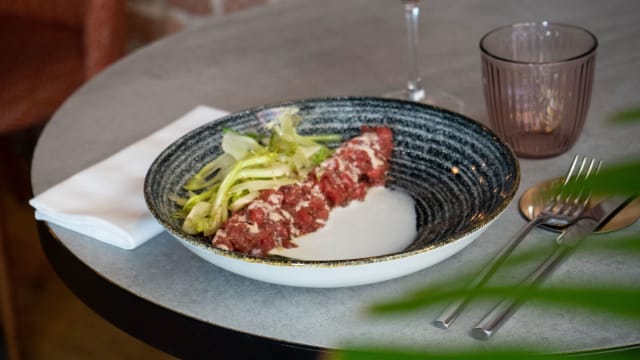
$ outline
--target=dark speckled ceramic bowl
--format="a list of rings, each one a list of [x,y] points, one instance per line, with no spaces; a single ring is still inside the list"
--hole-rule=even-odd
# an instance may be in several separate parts
[[[285,285],[315,287],[334,287],[360,285],[396,278],[424,269],[449,257],[465,247],[481,234],[492,221],[502,213],[516,193],[520,178],[518,162],[510,148],[485,126],[461,115],[425,105],[389,99],[351,97],[310,99],[263,106],[232,114],[198,128],[179,139],[162,152],[149,169],[144,186],[145,199],[152,214],[164,227],[184,245],[201,257],[222,268],[255,279]],[[315,133],[338,132],[349,138],[358,135],[362,125],[386,125],[393,130],[395,147],[387,187],[407,191],[415,201],[416,224],[419,235],[411,245],[403,251],[386,255],[346,260],[324,261],[309,261],[272,257],[257,257],[215,248],[204,237],[189,235],[181,231],[180,220],[171,217],[176,208],[167,195],[171,193],[183,193],[182,186],[201,166],[219,155],[222,127],[230,127],[239,131],[261,131],[261,124],[255,114],[260,111],[283,106],[297,106],[304,120],[299,129],[300,133]]]

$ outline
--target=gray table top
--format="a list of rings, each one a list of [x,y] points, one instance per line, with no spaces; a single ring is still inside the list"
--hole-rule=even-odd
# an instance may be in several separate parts
[[[399,1],[379,0],[284,0],[271,5],[224,18],[204,21],[201,25],[169,37],[133,53],[88,82],[63,105],[44,129],[33,158],[32,185],[36,194],[163,126],[200,104],[232,111],[281,100],[334,95],[378,95],[403,85],[406,78],[403,12]],[[338,347],[347,340],[366,339],[381,343],[394,342],[415,345],[487,346],[526,342],[560,352],[640,343],[640,323],[576,311],[562,311],[525,304],[491,342],[479,342],[468,336],[468,331],[490,306],[479,304],[468,310],[452,329],[445,332],[430,325],[440,308],[399,316],[378,318],[364,315],[365,305],[456,274],[462,266],[483,264],[524,223],[514,202],[479,239],[454,257],[421,272],[392,281],[358,287],[334,289],[314,289],[279,286],[247,279],[218,268],[195,256],[164,232],[134,251],[121,250],[52,225],[52,229],[66,247],[82,261],[110,281],[151,302],[202,321],[264,337],[317,346]],[[514,22],[543,19],[576,24],[590,29],[600,40],[592,101],[586,125],[577,145],[567,153],[547,160],[521,160],[522,180],[518,196],[532,184],[562,174],[574,153],[591,154],[613,161],[640,154],[640,124],[617,126],[607,123],[613,112],[640,104],[640,2],[633,0],[594,0],[542,1],[474,0],[458,1],[432,0],[424,1],[420,31],[420,65],[426,86],[450,92],[464,101],[466,115],[488,124],[481,87],[478,42],[481,35],[495,27]],[[640,264],[622,256],[577,254],[556,271],[547,283],[558,285],[575,280],[595,278],[608,281],[629,281],[640,278]],[[549,241],[554,237],[548,232],[536,229],[528,242]],[[619,233],[638,232],[640,226],[637,222]]]

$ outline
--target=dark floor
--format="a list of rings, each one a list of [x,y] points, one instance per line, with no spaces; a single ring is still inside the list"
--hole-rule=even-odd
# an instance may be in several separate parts
[[[7,253],[21,359],[171,359],[172,357],[158,351],[128,335],[101,318],[76,298],[59,279],[49,265],[42,251],[35,226],[32,209],[27,202],[30,196],[29,168],[30,152],[33,140],[37,134],[32,133],[0,137],[1,147],[12,154],[0,158],[0,172],[4,185],[0,190],[1,211],[5,235]],[[0,336],[0,359],[7,358],[5,339]]]

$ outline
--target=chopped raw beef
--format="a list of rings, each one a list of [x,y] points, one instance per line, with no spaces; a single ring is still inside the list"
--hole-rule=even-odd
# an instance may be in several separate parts
[[[215,234],[212,241],[213,245],[225,249],[261,256],[267,255],[270,250],[277,247],[291,248],[296,246],[291,240],[302,235],[315,231],[324,226],[329,216],[330,209],[337,206],[345,206],[354,200],[363,200],[369,188],[373,186],[384,185],[393,146],[391,129],[384,127],[369,128],[364,126],[361,135],[345,142],[338,147],[331,158],[324,161],[310,173],[306,179],[297,183],[283,186],[275,190],[263,190],[257,199],[253,200],[248,206],[234,213]]]

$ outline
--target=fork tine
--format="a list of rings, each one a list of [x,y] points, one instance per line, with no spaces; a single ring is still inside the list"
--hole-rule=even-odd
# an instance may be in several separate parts
[[[579,185],[579,187],[573,186],[564,199],[562,213],[567,215],[573,213],[579,213],[587,206],[591,197],[591,192],[588,188],[585,182],[591,175],[598,173],[602,163],[602,161],[594,158],[588,159],[585,157],[580,163],[578,173],[569,179],[565,179],[564,186],[571,183]]]
[[[590,176],[598,173],[600,169],[602,164],[602,160],[596,160],[595,158],[591,160],[587,173],[584,176],[582,180],[587,180]],[[582,185],[580,196],[577,199],[577,201],[587,203],[590,198],[592,193],[591,188],[590,190],[584,182]]]
[[[582,186],[578,188],[574,188],[570,193],[571,196],[568,196],[568,199],[574,199],[576,200],[581,198],[584,191],[584,180],[589,176],[592,169],[594,165],[595,159],[592,158],[588,166],[587,163],[588,159],[585,157],[582,161],[578,172],[569,182],[574,184],[578,184],[582,183]]]
[[[581,157],[580,155],[575,155],[569,168],[560,185],[557,189],[555,194],[549,204],[548,209],[558,212],[563,213],[565,209],[567,201],[572,193],[572,191],[568,191],[569,184],[575,181],[576,177],[582,172],[586,159]]]
[[[568,171],[563,180],[563,184],[561,185],[566,185],[572,177],[578,163],[580,159],[580,155],[575,155],[573,160]]]
[[[574,158],[568,171],[557,191],[557,195],[554,200],[551,209],[558,213],[565,215],[576,212],[579,212],[587,206],[591,196],[591,192],[586,188],[585,180],[599,171],[602,161],[595,158],[582,157],[577,154]],[[577,187],[573,185],[580,185]]]

